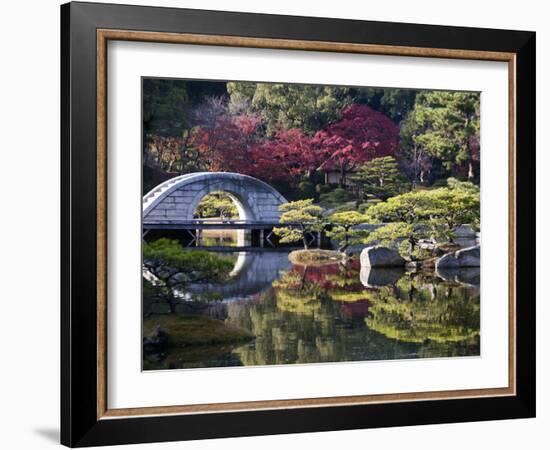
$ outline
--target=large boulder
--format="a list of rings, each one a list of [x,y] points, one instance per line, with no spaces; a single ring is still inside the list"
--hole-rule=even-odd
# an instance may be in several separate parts
[[[480,245],[475,245],[477,246],[470,247],[446,254],[436,261],[436,270],[443,268],[452,268],[475,267],[480,267]]]
[[[362,250],[360,256],[360,262],[362,267],[403,267],[406,261],[401,257],[397,251],[381,246],[371,246]]]
[[[461,225],[455,228],[453,232],[453,239],[455,243],[464,249],[479,244],[477,234],[470,225]]]
[[[476,234],[475,230],[470,226],[472,225],[464,224],[457,227],[453,230],[453,233],[454,237],[471,237],[475,238]]]

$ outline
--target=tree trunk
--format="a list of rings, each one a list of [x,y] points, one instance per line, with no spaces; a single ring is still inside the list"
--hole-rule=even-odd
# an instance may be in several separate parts
[[[304,266],[304,270],[301,282],[301,289],[304,289],[307,279],[308,265]]]
[[[345,188],[345,180],[346,172],[344,166],[342,166],[340,172],[340,183],[339,183],[341,188]]]
[[[410,235],[408,239],[410,245],[411,261],[416,261],[416,259],[413,254],[414,251],[416,246],[416,238],[412,235]]]
[[[345,227],[344,230],[345,230],[344,241],[344,245],[339,249],[342,251],[343,251],[348,248],[349,244],[349,237],[348,232],[349,234],[349,228]]]
[[[472,161],[469,161],[468,166],[468,178],[469,180],[473,180],[475,176],[474,172],[473,165]]]
[[[355,199],[355,208],[358,209],[361,202],[363,196],[362,195],[360,188],[359,189],[356,185],[354,189]]]
[[[303,235],[303,239],[304,249],[307,250],[308,250],[308,246],[307,235],[304,231]]]
[[[173,294],[169,297],[169,299],[168,300],[171,314],[175,314],[176,312],[177,299],[175,298]]]

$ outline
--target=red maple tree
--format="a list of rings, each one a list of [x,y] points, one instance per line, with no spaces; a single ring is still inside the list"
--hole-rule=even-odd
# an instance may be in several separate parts
[[[314,172],[321,162],[321,156],[312,142],[312,138],[304,133],[299,129],[294,128],[286,130],[282,129],[278,130],[273,138],[264,140],[257,143],[251,151],[251,158],[254,163],[254,167],[251,175],[265,180],[278,181],[285,181],[293,184],[299,180],[302,176],[310,176]]]
[[[299,175],[311,175],[322,162],[316,148],[312,143],[312,138],[298,129],[278,130],[273,138],[267,139],[262,136],[261,130],[262,120],[257,116],[244,115],[234,116],[225,115],[220,117],[210,125],[200,127],[195,131],[194,141],[201,155],[202,161],[209,170],[236,172],[253,176],[269,182],[278,181],[293,183],[300,179]]]
[[[355,104],[344,108],[341,120],[330,124],[324,129],[316,133],[312,143],[318,147],[320,153],[325,153],[326,157],[325,161],[318,168],[325,171],[340,170],[341,184],[345,184],[346,175],[358,167],[371,159],[383,156],[391,156],[395,155],[398,143],[398,129],[394,122],[383,114],[366,105]]]
[[[279,129],[272,138],[265,138],[262,132],[262,120],[260,116],[243,114],[235,116],[223,114],[208,123],[197,128],[194,133],[193,141],[197,148],[203,165],[212,171],[236,172],[253,176],[269,182],[287,182],[293,185],[303,177],[309,177],[317,170],[339,170],[344,184],[346,174],[365,162],[377,157],[395,154],[398,138],[398,129],[389,118],[365,105],[351,105],[344,110],[340,121],[331,124],[311,137],[299,129]]]
[[[212,171],[221,171],[247,173],[250,169],[250,150],[259,140],[258,130],[261,120],[258,116],[244,115],[235,116],[223,115],[215,120],[212,124],[202,126],[195,130],[194,140],[204,165]]]

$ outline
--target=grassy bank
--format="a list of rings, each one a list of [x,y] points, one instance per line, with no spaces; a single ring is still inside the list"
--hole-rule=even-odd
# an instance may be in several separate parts
[[[159,326],[168,336],[167,345],[176,347],[180,347],[194,345],[203,345],[226,344],[244,341],[252,339],[253,335],[247,330],[226,323],[222,321],[203,316],[185,315],[160,315],[147,318],[143,323],[143,334],[144,338],[153,337],[157,332]]]

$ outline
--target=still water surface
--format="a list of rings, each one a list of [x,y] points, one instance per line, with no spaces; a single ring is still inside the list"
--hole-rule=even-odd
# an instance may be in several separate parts
[[[230,279],[224,283],[189,286],[190,292],[215,292],[221,300],[190,309],[182,303],[181,312],[208,316],[248,331],[254,338],[244,343],[218,345],[204,345],[165,349],[161,352],[144,353],[144,370],[167,369],[356,361],[438,357],[475,356],[480,354],[479,321],[479,269],[454,273],[436,274],[432,272],[411,274],[399,269],[362,270],[355,259],[344,265],[338,263],[312,267],[293,265],[288,261],[288,251],[274,251],[229,252],[235,263]],[[150,320],[164,311],[161,305],[150,305],[144,297],[144,311]]]

